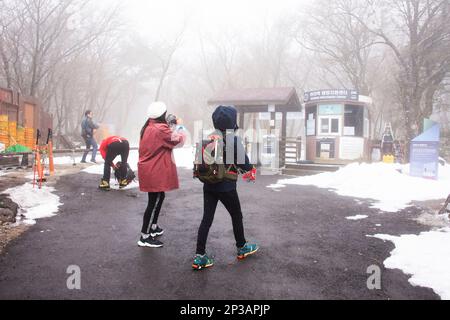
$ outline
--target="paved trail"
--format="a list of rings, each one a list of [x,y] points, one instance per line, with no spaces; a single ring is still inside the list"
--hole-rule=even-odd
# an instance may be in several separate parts
[[[239,188],[248,240],[256,240],[262,248],[258,254],[242,262],[236,261],[231,219],[220,205],[209,237],[208,250],[216,256],[216,267],[202,272],[191,271],[191,263],[195,248],[196,235],[202,212],[202,185],[191,179],[191,171],[180,169],[182,190],[167,195],[160,223],[167,233],[161,238],[165,245],[164,249],[143,249],[136,246],[147,196],[135,190],[105,192],[95,190],[99,177],[83,173],[61,178],[56,187],[64,204],[58,216],[40,221],[24,235],[12,243],[0,258],[0,299],[268,299],[438,299],[431,289],[413,287],[408,282],[408,277],[399,271],[383,270],[382,291],[369,291],[366,286],[368,266],[375,264],[381,266],[393,248],[391,243],[365,237],[369,234],[382,233],[394,234],[417,233],[426,230],[411,219],[419,214],[415,208],[396,214],[385,214],[368,208],[368,203],[357,204],[352,198],[342,198],[328,191],[310,187],[288,186],[279,193],[265,187],[276,182],[279,177],[260,177],[256,185],[241,184]],[[78,265],[81,269],[81,291],[71,291],[66,288],[66,270],[69,265]],[[344,217],[358,215],[369,215],[368,219],[350,222]],[[384,224],[379,228],[374,227],[378,223]]]

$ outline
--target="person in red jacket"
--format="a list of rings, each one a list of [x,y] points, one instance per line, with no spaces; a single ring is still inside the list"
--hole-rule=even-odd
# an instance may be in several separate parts
[[[158,219],[165,197],[165,192],[171,191],[179,188],[179,184],[176,165],[173,160],[172,152],[174,148],[180,147],[184,144],[185,138],[184,127],[180,126],[173,127],[173,131],[169,126],[166,119],[167,108],[165,104],[161,102],[153,102],[148,109],[148,119],[141,131],[141,137],[139,149],[139,155],[138,172],[140,191],[148,193],[148,205],[145,212],[141,232],[141,237],[138,243],[140,247],[160,248],[164,244],[155,238],[165,232],[158,225]]]
[[[101,155],[105,161],[104,168],[104,173],[99,188],[103,190],[110,190],[110,185],[111,167],[119,171],[119,176],[124,178],[119,181],[119,187],[122,188],[126,187],[129,184],[125,178],[127,173],[127,162],[130,148],[129,143],[125,138],[117,136],[110,136],[102,141],[99,151],[100,151]],[[121,157],[121,163],[120,167],[116,167],[116,166],[113,162],[115,158],[120,155]]]

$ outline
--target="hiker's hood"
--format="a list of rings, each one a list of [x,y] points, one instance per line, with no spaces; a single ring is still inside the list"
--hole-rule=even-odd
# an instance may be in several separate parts
[[[228,130],[234,130],[238,129],[237,122],[237,111],[235,107],[233,106],[219,106],[215,111],[212,116],[213,123],[215,128],[223,131]]]

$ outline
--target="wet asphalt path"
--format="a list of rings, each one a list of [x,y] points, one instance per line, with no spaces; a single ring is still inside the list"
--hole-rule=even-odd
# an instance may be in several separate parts
[[[241,183],[239,187],[244,215],[247,240],[256,241],[262,246],[258,254],[242,262],[236,260],[231,220],[227,212],[220,205],[209,237],[208,250],[216,257],[216,267],[202,272],[196,272],[191,269],[197,231],[202,216],[202,185],[192,179],[190,170],[179,169],[181,190],[167,194],[159,223],[167,232],[161,239],[165,244],[164,249],[143,249],[136,246],[147,196],[135,190],[103,192],[97,190],[98,176],[82,173],[61,178],[56,187],[63,203],[58,216],[40,221],[20,238],[12,242],[0,258],[0,299],[438,299],[431,289],[413,287],[408,282],[408,277],[398,270],[382,270],[382,290],[371,291],[366,288],[367,268],[374,264],[381,266],[393,248],[392,243],[365,237],[370,234],[383,233],[395,235],[407,233],[418,233],[426,229],[412,220],[419,213],[413,208],[394,215],[369,208],[368,202],[358,203],[350,198],[342,198],[329,191],[312,187],[288,186],[279,193],[265,187],[276,182],[279,177],[260,177],[256,185]],[[67,277],[66,270],[69,265],[78,265],[81,269],[81,290],[68,290],[66,284]],[[364,213],[370,217],[360,221],[347,221],[345,217]]]

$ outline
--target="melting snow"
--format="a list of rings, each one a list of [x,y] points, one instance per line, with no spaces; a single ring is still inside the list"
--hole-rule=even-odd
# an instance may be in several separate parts
[[[440,199],[445,199],[450,191],[450,165],[440,166],[439,170],[440,180],[430,180],[408,176],[408,166],[402,166],[382,163],[368,164],[361,164],[355,163],[347,166],[336,172],[329,172],[311,176],[301,177],[290,179],[281,180],[276,184],[287,185],[311,185],[326,189],[330,189],[340,195],[358,198],[371,199],[375,200],[372,207],[388,212],[396,212],[410,206],[412,201],[422,201]]]
[[[280,191],[279,189],[285,188],[287,186],[280,184],[272,184],[266,187],[272,189],[276,191]]]
[[[174,149],[174,154],[175,160],[177,167],[182,168],[189,169],[193,169],[193,165],[195,156],[195,148],[191,147],[186,147],[184,148],[180,148]]]
[[[346,217],[347,220],[351,220],[355,221],[358,220],[362,220],[368,218],[368,216],[366,215],[354,215],[356,216],[352,216]]]
[[[174,156],[177,166],[177,167],[191,169],[193,168],[194,156],[194,149],[191,147],[184,148],[174,149]],[[128,162],[131,168],[137,173],[137,166],[139,159],[139,154],[137,150],[132,150],[129,155]],[[96,165],[92,165],[82,171],[90,174],[103,175],[104,163]],[[115,161],[120,161],[120,156],[115,159]]]
[[[412,285],[432,288],[443,299],[450,301],[450,228],[445,228],[439,230],[424,232],[419,235],[407,235],[395,236],[378,234],[373,237],[386,241],[390,241],[394,243],[395,249],[391,252],[391,256],[384,262],[385,267],[391,269],[400,269],[406,274],[411,275],[409,281]]]
[[[34,188],[31,183],[26,183],[26,184],[6,190],[4,193],[9,194],[12,201],[13,201],[19,205],[22,211],[21,213],[25,216],[25,223],[34,224],[36,219],[46,218],[54,216],[58,212],[59,208],[62,204],[59,197],[52,193],[56,190],[52,187],[43,186],[42,189]]]
[[[63,156],[61,157],[54,157],[54,164],[57,165],[71,165],[75,163],[75,164],[79,164],[82,158],[81,156],[74,156],[76,157],[68,156]]]

